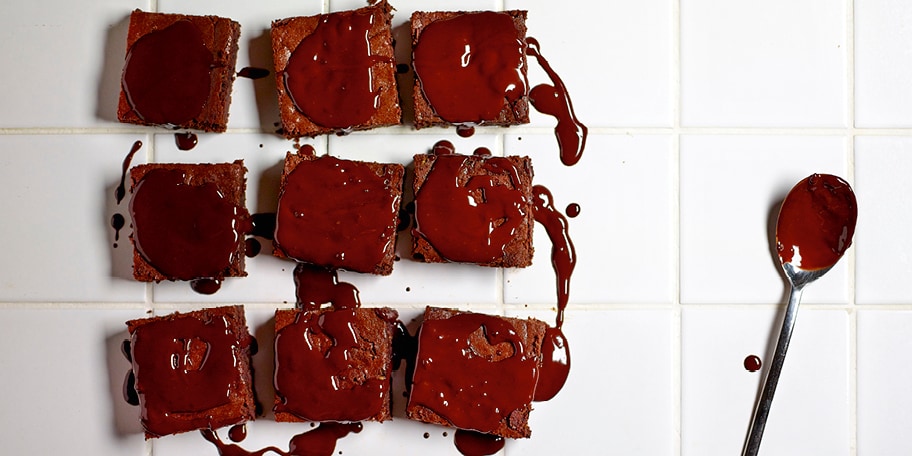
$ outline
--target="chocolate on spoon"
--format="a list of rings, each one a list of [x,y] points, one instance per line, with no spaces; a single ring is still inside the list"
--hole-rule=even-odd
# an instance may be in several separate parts
[[[782,268],[791,286],[788,304],[774,355],[757,405],[742,456],[757,456],[770,408],[794,326],[798,307],[804,287],[821,277],[835,265],[851,244],[857,217],[857,205],[855,195],[847,182],[836,176],[824,174],[813,174],[797,184],[785,198],[779,212],[776,234],[777,248]]]

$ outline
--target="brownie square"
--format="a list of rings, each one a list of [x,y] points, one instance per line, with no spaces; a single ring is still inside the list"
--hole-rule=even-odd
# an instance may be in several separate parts
[[[226,131],[237,56],[240,25],[230,19],[213,16],[194,16],[179,14],[153,13],[136,10],[131,14],[127,42],[127,54],[122,76],[122,86],[118,108],[118,121],[143,125],[161,125],[176,128],[185,128],[213,132]]]
[[[326,155],[318,157],[313,155],[288,153],[286,157],[278,204],[275,237],[275,255],[321,266],[382,275],[391,274],[394,262],[399,208],[401,202],[404,167],[398,164],[385,164],[345,160]]]
[[[401,117],[391,30],[392,7],[384,0],[374,5],[354,10],[304,17],[294,17],[273,21],[271,29],[272,43],[281,122],[284,135],[289,138],[307,136],[311,137],[331,132],[340,133],[400,124]]]
[[[447,262],[463,262],[495,267],[528,267],[531,263],[534,251],[532,240],[534,217],[532,203],[532,185],[533,171],[530,158],[517,156],[499,157],[476,155],[449,154],[423,154],[414,156],[415,225],[412,229],[412,255],[415,260],[432,263]]]
[[[406,412],[409,419],[455,427],[508,438],[522,438],[531,436],[528,420],[538,376],[542,345],[547,324],[534,319],[520,319],[466,312],[450,309],[427,307],[419,333],[417,357]]]
[[[398,315],[395,310],[388,308],[369,309],[365,308],[343,309],[324,308],[318,310],[284,309],[276,310],[275,374],[274,378],[276,394],[274,412],[277,421],[334,421],[338,422],[373,421],[384,421],[392,418],[390,396],[392,368],[392,341],[395,330],[394,323]]]
[[[132,197],[130,203],[133,231],[131,238],[134,248],[133,275],[136,280],[146,282],[168,280],[220,279],[245,276],[245,245],[244,234],[251,222],[245,205],[246,170],[241,159],[232,163],[212,164],[146,164],[133,167],[130,172]]]
[[[252,338],[248,331],[242,306],[229,306],[134,320],[126,322],[130,335],[130,357],[135,378],[135,387],[142,409],[141,420],[147,439],[202,429],[212,429],[245,422],[255,418],[255,409],[250,362]]]
[[[415,125],[417,129],[440,125],[494,125],[505,126],[529,123],[529,108],[526,53],[526,11],[511,10],[502,12],[481,11],[477,12],[414,12],[411,17],[411,29],[413,50]]]

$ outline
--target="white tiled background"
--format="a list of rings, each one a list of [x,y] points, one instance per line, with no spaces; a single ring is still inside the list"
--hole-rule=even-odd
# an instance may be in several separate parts
[[[537,405],[532,417],[533,439],[508,443],[503,454],[738,455],[763,373],[744,370],[743,357],[769,353],[787,293],[769,244],[778,204],[792,185],[812,172],[838,173],[855,185],[860,207],[855,245],[837,267],[807,290],[762,447],[765,455],[910,455],[912,392],[912,182],[912,2],[901,0],[768,0],[760,2],[697,0],[608,0],[584,6],[551,0],[393,0],[400,64],[408,60],[407,18],[415,9],[527,9],[529,31],[570,89],[578,115],[590,128],[589,146],[579,165],[567,168],[559,163],[549,117],[534,114],[531,125],[511,129],[482,128],[470,139],[458,138],[452,129],[411,130],[410,125],[304,142],[347,158],[407,163],[440,139],[449,139],[465,154],[479,146],[533,157],[537,182],[552,188],[558,209],[577,201],[583,210],[570,226],[579,256],[566,323],[574,364],[566,389],[552,401]],[[11,0],[0,3],[0,235],[0,436],[4,454],[161,455],[217,454],[214,448],[194,433],[145,443],[138,429],[138,411],[120,400],[121,381],[129,365],[118,352],[128,318],[226,303],[246,303],[250,325],[266,348],[256,363],[267,366],[271,311],[293,303],[292,264],[262,255],[249,261],[249,278],[228,280],[216,296],[197,296],[184,284],[145,285],[131,281],[125,229],[116,250],[109,219],[120,208],[112,202],[122,159],[136,139],[146,143],[136,161],[247,161],[248,204],[253,213],[273,210],[280,160],[293,144],[273,134],[277,113],[270,80],[236,80],[228,134],[200,136],[200,144],[190,152],[177,151],[170,132],[115,123],[114,117],[128,13],[133,9],[229,16],[243,24],[238,66],[269,66],[268,27],[271,19],[361,7],[364,0],[94,0]],[[555,291],[544,230],[537,229],[535,265],[521,272],[398,261],[393,276],[380,278],[343,273],[342,279],[356,284],[366,305],[393,305],[408,322],[428,303],[552,320]],[[451,431],[399,419],[342,439],[337,449],[348,455],[455,455]],[[287,446],[287,437],[301,429],[266,419],[252,423],[245,447]],[[258,370],[259,390],[269,393],[269,372]],[[532,64],[532,83],[546,82],[545,75]]]

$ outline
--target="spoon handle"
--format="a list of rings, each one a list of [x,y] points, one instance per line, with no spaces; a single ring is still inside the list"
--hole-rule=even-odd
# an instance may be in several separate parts
[[[796,319],[798,306],[804,288],[792,286],[790,290],[789,299],[773,359],[768,371],[760,398],[756,408],[742,456],[757,456],[773,398],[778,382]]]

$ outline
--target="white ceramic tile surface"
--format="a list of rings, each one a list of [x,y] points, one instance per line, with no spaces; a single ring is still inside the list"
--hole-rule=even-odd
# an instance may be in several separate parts
[[[907,82],[912,75],[912,55],[909,51],[909,44],[912,37],[908,24],[912,17],[912,4],[902,0],[857,0],[854,7],[855,41],[855,127],[912,127],[912,92],[908,88]]]
[[[828,0],[778,0],[750,3],[693,0],[681,2],[681,114],[683,124],[691,126],[792,127],[844,126],[846,103],[846,7],[844,1]]]
[[[912,170],[912,137],[857,137],[855,146],[856,178],[859,182],[858,195],[859,205],[864,211],[858,223],[857,258],[858,265],[856,299],[859,304],[912,304],[912,284],[908,279],[912,274],[912,242],[907,234],[912,227],[912,188],[907,177]]]
[[[787,291],[773,252],[771,231],[780,201],[793,185],[814,171],[842,175],[856,188],[860,211],[854,246],[831,272],[807,288],[760,455],[896,455],[909,453],[909,352],[912,330],[912,208],[908,176],[912,171],[909,4],[899,0],[779,0],[743,2],[657,0],[575,3],[546,0],[392,0],[397,64],[410,62],[409,17],[413,11],[528,9],[528,31],[570,90],[577,116],[590,127],[586,152],[576,167],[559,163],[552,118],[533,111],[529,126],[479,128],[472,138],[460,138],[452,128],[413,129],[408,105],[403,126],[298,141],[342,158],[405,164],[444,138],[465,154],[483,145],[497,154],[530,155],[537,183],[552,190],[556,210],[578,202],[582,212],[568,223],[578,256],[565,324],[574,363],[567,386],[554,400],[534,405],[531,440],[510,441],[498,455],[606,454],[688,456],[725,456],[740,453],[763,373],[746,371],[743,357],[756,353],[768,365]],[[178,151],[171,131],[115,122],[128,14],[134,9],[226,16],[242,23],[238,67],[271,67],[269,27],[273,19],[363,7],[367,0],[143,0],[117,1],[9,0],[0,5],[0,56],[7,67],[0,77],[0,233],[5,242],[0,258],[0,388],[2,454],[217,455],[218,451],[195,432],[144,442],[136,409],[121,400],[121,386],[128,364],[119,351],[127,319],[225,304],[242,304],[262,350],[254,359],[258,395],[270,402],[274,310],[294,306],[293,263],[270,256],[271,242],[262,238],[264,253],[247,260],[248,277],[228,279],[215,296],[196,295],[186,283],[143,284],[131,280],[130,225],[115,240],[110,217],[128,213],[128,203],[113,202],[123,160],[135,140],[145,143],[133,163],[246,161],[248,209],[253,213],[273,211],[283,156],[297,145],[276,134],[278,117],[274,78],[235,80],[227,134],[199,134],[199,145],[191,151]],[[534,265],[523,270],[412,262],[407,231],[400,233],[394,273],[386,278],[341,271],[339,279],[356,285],[365,306],[392,306],[415,332],[426,304],[553,321],[556,292],[546,231],[536,226]],[[452,430],[404,419],[404,372],[393,374],[394,420],[341,439],[333,455],[457,455]],[[308,426],[275,422],[269,412],[251,424],[244,448],[288,447],[288,439]],[[549,82],[545,73],[530,59],[529,85]],[[402,99],[409,101],[414,74],[399,74]]]

